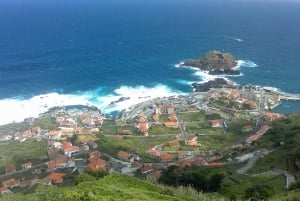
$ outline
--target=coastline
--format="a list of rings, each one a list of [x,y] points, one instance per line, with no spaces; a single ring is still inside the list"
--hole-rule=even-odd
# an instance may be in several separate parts
[[[27,118],[37,118],[41,114],[45,113],[56,107],[80,106],[87,107],[93,107],[99,109],[103,114],[108,115],[112,113],[116,113],[120,114],[121,112],[135,107],[140,104],[144,104],[149,101],[151,102],[156,99],[162,99],[173,97],[177,97],[179,96],[187,99],[200,93],[210,93],[208,92],[195,92],[193,91],[189,93],[178,93],[170,91],[166,91],[164,87],[160,86],[158,90],[150,89],[149,91],[143,87],[141,93],[137,93],[138,89],[133,90],[132,95],[134,96],[128,96],[124,98],[126,96],[109,96],[101,98],[103,101],[100,106],[88,100],[87,97],[83,98],[84,96],[80,97],[55,93],[52,93],[44,95],[36,96],[28,100],[14,100],[13,105],[18,112],[14,112],[10,111],[12,105],[5,107],[3,100],[0,100],[0,106],[4,108],[3,110],[7,121],[0,122],[1,125],[18,122],[23,122]],[[268,109],[274,111],[280,111],[284,113],[284,107],[293,113],[293,106],[296,106],[294,112],[298,111],[300,108],[300,95],[296,94],[285,93],[274,87],[269,87],[253,85],[254,86],[249,86],[256,88],[258,94],[262,88],[267,93],[278,96],[280,101],[272,103]],[[295,99],[295,101],[286,101],[284,97]],[[290,106],[286,106],[290,102],[297,102],[298,104],[293,104]],[[16,115],[17,114],[18,119],[12,121],[8,118],[15,119]],[[282,102],[286,105],[282,107]],[[3,120],[4,116],[0,118]],[[120,89],[119,93],[123,90]],[[11,103],[10,101],[5,103]]]
[[[152,87],[138,86],[135,87],[123,86],[106,95],[102,95],[98,93],[98,90],[83,92],[75,94],[67,94],[51,93],[34,96],[28,99],[4,99],[0,100],[0,106],[3,115],[0,116],[0,125],[2,125],[14,122],[21,122],[26,118],[33,117],[37,117],[41,114],[46,112],[51,108],[72,105],[94,106],[100,109],[105,114],[118,113],[129,108],[130,107],[143,102],[157,98],[192,94],[194,91],[187,92],[177,91],[165,85],[159,84]],[[199,81],[195,82],[187,80],[184,80],[185,84],[192,85],[190,84],[196,83],[201,84],[217,78],[225,79],[228,82],[238,85],[238,84],[227,77],[235,77],[237,76],[225,75],[211,75],[206,72],[193,67],[184,66],[180,66],[183,62],[180,63],[175,65],[176,68],[188,68],[192,70],[194,75],[200,78]],[[249,60],[237,60],[238,65],[233,68],[240,69],[244,67],[253,68],[258,67],[255,63]],[[278,89],[274,88],[277,92],[282,92]],[[239,76],[243,76],[242,72]],[[124,97],[128,97],[123,100]],[[274,106],[273,109],[277,107]]]

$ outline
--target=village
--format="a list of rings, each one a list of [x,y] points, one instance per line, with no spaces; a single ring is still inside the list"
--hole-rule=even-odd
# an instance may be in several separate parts
[[[239,88],[224,88],[212,89],[208,92],[196,92],[186,96],[174,96],[154,99],[132,106],[127,110],[121,112],[120,118],[114,119],[108,118],[95,107],[81,106],[53,108],[45,114],[41,114],[39,118],[27,118],[23,123],[28,126],[24,130],[11,134],[1,133],[0,143],[4,143],[9,146],[27,146],[34,147],[37,143],[41,147],[38,151],[41,156],[38,160],[30,160],[31,156],[21,157],[15,162],[13,157],[6,160],[1,158],[0,163],[3,170],[0,174],[1,187],[0,188],[1,194],[7,194],[21,191],[30,188],[36,184],[55,185],[61,185],[72,182],[74,175],[79,175],[88,171],[111,172],[133,175],[138,174],[151,181],[158,181],[162,171],[170,165],[185,166],[195,165],[213,167],[231,166],[243,164],[255,157],[262,157],[272,150],[254,150],[250,148],[270,129],[270,125],[274,120],[284,118],[281,114],[271,112],[270,110],[280,104],[280,94],[275,93],[267,88],[252,86],[244,86]]]

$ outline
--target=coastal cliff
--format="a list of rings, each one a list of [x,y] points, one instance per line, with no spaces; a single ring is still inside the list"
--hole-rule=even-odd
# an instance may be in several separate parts
[[[209,74],[216,75],[220,75],[224,74],[231,75],[239,75],[240,73],[239,71],[231,69],[236,66],[237,66],[237,63],[234,58],[230,53],[223,53],[219,51],[215,50],[207,52],[203,57],[199,58],[201,59],[192,60],[188,60],[186,61],[182,64],[179,66],[188,66],[198,68],[201,70],[205,70],[209,71]]]

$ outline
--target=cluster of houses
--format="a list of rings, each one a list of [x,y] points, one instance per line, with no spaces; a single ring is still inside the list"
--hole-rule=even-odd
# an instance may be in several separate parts
[[[9,193],[11,188],[18,186],[32,185],[37,183],[50,184],[62,184],[67,173],[60,172],[60,169],[70,168],[75,170],[77,166],[73,155],[83,151],[89,155],[86,168],[93,171],[116,171],[122,173],[129,174],[138,170],[141,174],[145,174],[147,178],[152,181],[156,181],[161,175],[161,170],[170,165],[186,166],[195,165],[216,166],[225,165],[219,161],[220,157],[213,152],[204,152],[182,151],[174,152],[162,151],[165,146],[178,147],[183,143],[187,146],[201,146],[197,139],[197,135],[190,134],[187,139],[183,140],[179,138],[161,145],[157,145],[147,150],[148,156],[158,159],[161,163],[150,163],[144,164],[140,163],[140,156],[136,154],[131,153],[121,150],[117,153],[117,158],[122,162],[119,170],[114,170],[109,163],[102,159],[99,151],[94,151],[97,147],[94,137],[88,137],[82,142],[82,146],[76,146],[67,140],[66,136],[72,136],[75,134],[86,135],[98,132],[103,122],[103,118],[99,110],[85,109],[87,110],[58,108],[51,111],[50,115],[55,118],[58,127],[54,130],[43,130],[38,126],[20,133],[15,138],[22,142],[29,138],[35,138],[40,141],[43,138],[48,140],[48,155],[50,160],[46,164],[45,170],[49,175],[43,179],[35,179],[23,181],[13,178],[3,181],[0,189],[1,193]],[[160,119],[161,115],[168,115],[168,120],[162,123],[165,127],[178,128],[179,124],[175,111],[175,106],[171,104],[165,103],[156,107],[152,117],[141,112],[138,117],[136,128],[147,137],[150,124],[161,124]],[[249,105],[251,109],[257,109],[258,106],[257,101],[251,99],[238,89],[221,89],[221,91],[210,91],[210,97],[214,98],[225,97],[242,105]],[[265,124],[254,134],[249,136],[246,140],[246,144],[250,144],[261,138],[270,128],[267,124],[277,119],[283,118],[280,114],[265,112],[264,115]],[[224,128],[224,121],[220,119],[214,119],[209,121],[212,128]],[[17,171],[15,164],[8,164],[5,170],[7,174]],[[246,124],[241,131],[250,133],[254,130],[252,126]],[[32,163],[28,162],[21,165],[21,170],[27,170],[32,168]],[[200,109],[195,105],[187,105],[186,111],[197,111]],[[114,137],[121,137],[132,134],[130,130],[123,130],[121,135],[114,135]],[[247,154],[235,160],[243,161],[253,157],[251,154]],[[33,169],[32,173],[40,173],[41,169]],[[243,146],[241,143],[232,147],[232,149]]]
[[[8,175],[11,173],[31,170],[32,174],[42,174],[40,173],[45,172],[49,175],[42,179],[22,180],[22,181],[12,178],[2,181],[2,187],[0,187],[1,193],[11,193],[10,189],[17,186],[26,186],[39,183],[46,184],[62,184],[66,173],[58,171],[66,168],[77,169],[73,155],[81,152],[88,153],[89,150],[93,150],[97,148],[97,144],[93,142],[97,139],[91,135],[86,135],[98,131],[103,122],[103,118],[99,110],[87,108],[75,109],[56,108],[45,114],[55,118],[57,126],[57,129],[53,130],[44,130],[37,126],[22,132],[16,133],[15,140],[19,140],[21,144],[27,139],[34,138],[38,140],[46,139],[48,142],[48,153],[49,161],[42,165],[39,164],[38,167],[34,167],[31,161],[21,164],[20,168],[17,170],[16,165],[12,163],[7,165],[4,172]],[[87,166],[88,169],[106,171],[106,164],[104,160],[100,159],[100,155],[90,151],[90,157]],[[75,134],[80,134],[85,135],[79,147],[74,145],[66,138],[72,136]],[[35,119],[31,118],[26,120],[31,126]]]

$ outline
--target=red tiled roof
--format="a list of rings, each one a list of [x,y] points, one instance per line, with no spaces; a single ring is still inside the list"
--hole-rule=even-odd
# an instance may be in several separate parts
[[[160,155],[160,151],[159,151],[154,148],[149,148],[147,152],[147,153],[152,155],[159,156]]]
[[[148,128],[148,124],[145,122],[141,123],[139,123],[139,130],[142,132],[147,132]]]
[[[209,120],[211,121],[209,122],[213,125],[215,125],[220,124],[220,120],[218,119]]]
[[[164,122],[164,125],[167,127],[174,127],[178,126],[178,123],[176,122]]]
[[[11,179],[7,179],[9,180],[2,181],[2,185],[7,188],[10,188],[11,187],[20,185],[21,181],[20,183],[20,180],[16,180],[13,178]]]
[[[60,166],[68,162],[67,156],[63,156],[63,157],[58,158],[54,160],[49,161],[48,164],[48,168],[51,169],[56,168],[54,167]]]
[[[162,154],[162,156],[161,154],[159,158],[164,161],[167,161],[173,159],[173,155],[169,154]]]
[[[142,174],[145,174],[153,170],[153,167],[151,166],[145,166],[141,168],[140,171]]]
[[[16,171],[16,167],[15,164],[12,163],[7,165],[5,171],[6,169],[7,174],[9,172]]]
[[[26,162],[28,163],[24,163],[20,166],[23,166],[21,167],[26,169],[32,167],[32,163],[30,162]]]
[[[5,191],[9,189],[5,187],[4,187],[0,187],[0,192],[4,192]]]
[[[95,171],[105,171],[106,169],[106,164],[105,160],[103,160],[97,157],[94,158],[93,157],[88,165],[88,168]]]
[[[51,172],[47,177],[47,179],[53,181],[55,183],[62,183],[63,181],[63,177],[67,174],[63,173],[59,173]]]
[[[126,159],[126,160],[132,155],[124,151],[119,151],[117,155],[118,155],[118,157],[122,159]]]
[[[52,130],[51,131],[50,130],[48,134],[54,136],[55,135],[59,135],[61,132],[62,131]]]

